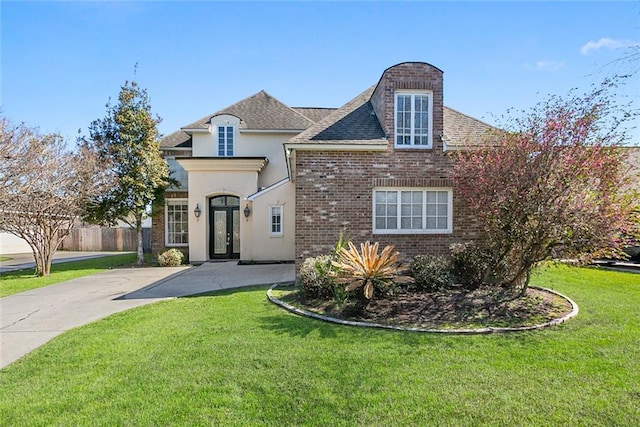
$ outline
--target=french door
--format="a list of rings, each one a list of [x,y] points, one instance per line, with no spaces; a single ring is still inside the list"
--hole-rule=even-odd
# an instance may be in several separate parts
[[[217,196],[210,199],[209,208],[210,233],[209,240],[209,253],[210,259],[231,259],[240,257],[240,208],[239,198],[234,196]]]

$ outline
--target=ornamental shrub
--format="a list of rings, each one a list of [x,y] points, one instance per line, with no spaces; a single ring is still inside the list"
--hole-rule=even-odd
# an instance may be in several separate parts
[[[317,298],[324,299],[332,299],[334,296],[334,288],[335,284],[333,276],[332,257],[328,255],[322,255],[317,257],[307,258],[303,263],[300,270],[300,281],[303,295],[307,298],[313,299]]]
[[[491,263],[491,258],[488,253],[472,241],[467,243],[458,243],[450,245],[451,261],[451,271],[455,282],[465,288],[470,289],[475,289],[487,281],[486,275],[489,270]]]
[[[179,266],[183,263],[184,259],[184,255],[179,249],[172,248],[158,255],[158,264],[163,267],[172,267]]]
[[[410,265],[411,274],[415,280],[414,286],[419,290],[426,291],[437,291],[451,286],[453,280],[450,261],[446,257],[439,255],[417,255],[411,260]]]

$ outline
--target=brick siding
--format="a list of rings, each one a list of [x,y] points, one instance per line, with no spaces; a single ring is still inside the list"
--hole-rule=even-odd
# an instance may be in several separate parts
[[[160,206],[154,206],[152,220],[151,250],[154,257],[163,252],[173,247],[167,247],[165,244],[165,210],[164,205]],[[165,199],[188,199],[188,192],[184,191],[167,191],[165,195]],[[168,156],[179,156],[183,157],[192,155],[190,151],[181,151],[168,149],[163,151],[163,157]],[[188,260],[189,251],[187,247],[175,247],[185,254],[185,259]]]
[[[454,157],[442,150],[443,113],[442,72],[436,68],[424,63],[406,63],[387,69],[372,96],[371,102],[389,142],[387,150],[383,152],[365,151],[296,151],[295,161],[296,221],[295,245],[296,261],[298,265],[304,258],[330,252],[342,231],[356,243],[367,241],[378,241],[382,245],[393,244],[406,259],[417,254],[446,253],[450,244],[474,238],[478,232],[478,225],[472,213],[459,202],[451,177]],[[373,234],[373,191],[374,187],[453,187],[453,234]],[[433,91],[433,149],[394,149],[394,92],[402,89],[425,89]]]

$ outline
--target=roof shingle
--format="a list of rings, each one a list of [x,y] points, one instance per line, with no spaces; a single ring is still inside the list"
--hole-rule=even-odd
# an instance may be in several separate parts
[[[321,144],[370,145],[387,144],[388,140],[369,101],[376,86],[372,86],[338,109],[326,108],[290,108],[263,91],[188,125],[182,129],[207,129],[211,118],[223,114],[229,114],[241,118],[241,129],[279,130],[306,130],[289,140],[287,144]],[[488,124],[445,106],[443,110],[443,138],[448,147],[455,148],[477,146],[485,141],[487,133],[495,128]],[[191,147],[191,136],[182,130],[179,130],[161,139],[161,147]]]
[[[183,127],[179,130],[161,139],[161,147],[191,147],[191,136],[182,129],[207,129],[212,117],[224,114],[236,116],[241,120],[240,129],[261,130],[304,130],[312,125],[313,121],[298,111],[287,106],[264,91],[260,91],[256,94],[242,100],[234,104],[198,120]],[[305,109],[308,115],[320,115],[319,111],[310,111],[315,109]]]
[[[446,106],[443,109],[443,138],[447,146],[457,148],[464,147],[477,146],[485,142],[489,132],[495,128],[490,125]]]
[[[287,144],[320,144],[324,143],[354,145],[385,144],[387,140],[369,101],[375,87],[372,86],[354,98],[342,107],[336,110],[305,131],[289,140]]]

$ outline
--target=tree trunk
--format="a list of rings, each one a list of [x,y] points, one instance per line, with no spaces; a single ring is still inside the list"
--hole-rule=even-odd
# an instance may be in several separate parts
[[[42,247],[36,247],[31,249],[33,253],[36,266],[35,267],[35,275],[41,277],[50,275],[53,252],[49,246],[43,243]]]
[[[40,277],[43,276],[43,268],[42,259],[40,255],[40,251],[34,246],[32,246],[32,251],[35,263],[35,275]]]
[[[138,214],[136,217],[137,245],[137,265],[141,267],[144,263],[143,241],[142,218],[142,214]]]
[[[47,244],[43,250],[43,272],[42,276],[48,276],[50,275],[53,253],[53,252],[49,246]]]

